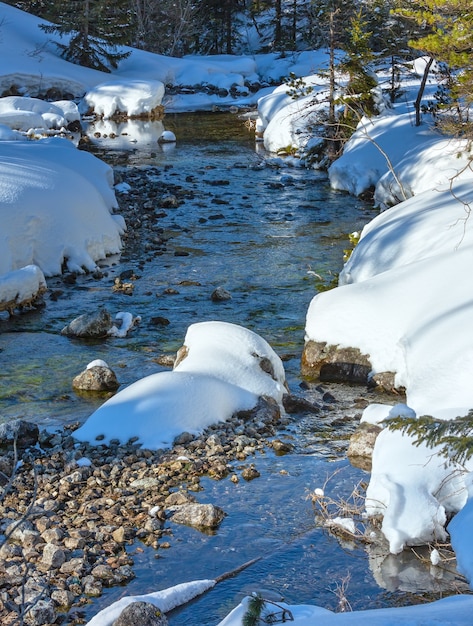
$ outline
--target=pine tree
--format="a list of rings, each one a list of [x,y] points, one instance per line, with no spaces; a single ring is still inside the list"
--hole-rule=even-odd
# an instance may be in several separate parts
[[[411,40],[410,45],[432,59],[431,64],[436,61],[447,65],[451,74],[450,89],[456,123],[449,126],[450,130],[455,130],[460,133],[472,136],[472,131],[466,124],[466,119],[462,112],[461,104],[467,109],[473,101],[472,89],[473,85],[473,8],[470,0],[420,0],[413,9],[411,5],[397,10],[398,13],[420,25],[425,29],[424,34]]]
[[[446,421],[427,416],[416,418],[393,418],[386,421],[388,428],[393,431],[399,431],[414,438],[414,445],[418,446],[424,444],[431,448],[440,446],[439,454],[445,457],[449,462],[463,464],[473,456],[473,409],[465,416]]]
[[[129,43],[131,33],[128,6],[128,0],[115,0],[114,4],[101,0],[66,0],[59,6],[53,4],[56,11],[55,24],[41,25],[42,29],[48,33],[59,35],[61,40],[54,42],[60,51],[61,56],[68,61],[91,68],[107,72],[112,68],[116,68],[119,61],[127,57],[131,53],[122,51],[120,47]]]

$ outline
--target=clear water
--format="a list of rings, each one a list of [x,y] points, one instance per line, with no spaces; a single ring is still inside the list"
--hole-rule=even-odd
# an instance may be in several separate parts
[[[160,147],[157,143],[163,124],[135,124],[113,129],[119,138],[110,139],[110,127],[89,128],[94,151],[115,165],[118,174],[138,169],[152,180],[181,186],[188,194],[179,208],[167,209],[159,224],[168,239],[164,253],[156,254],[139,242],[103,268],[104,277],[82,276],[71,286],[58,278],[50,279],[45,308],[0,320],[0,420],[22,417],[50,425],[84,420],[101,401],[74,394],[70,381],[94,358],[106,359],[123,385],[162,369],[156,362],[157,355],[175,352],[183,341],[186,329],[193,322],[215,319],[238,323],[259,333],[284,357],[289,385],[294,392],[309,394],[300,389],[299,361],[303,345],[305,313],[319,281],[329,283],[341,267],[348,233],[359,229],[374,216],[373,209],[362,201],[330,189],[324,174],[300,169],[271,167],[240,119],[230,115],[185,115],[165,117],[164,127],[176,132],[177,145]],[[337,420],[309,416],[289,426],[285,434],[295,442],[297,453],[280,458],[268,452],[257,460],[262,477],[249,483],[206,480],[199,501],[219,503],[228,514],[218,531],[210,536],[188,528],[174,526],[169,551],[133,546],[137,576],[125,592],[141,594],[198,578],[212,578],[260,556],[255,564],[169,617],[171,624],[194,626],[217,623],[246,593],[263,588],[275,591],[292,603],[315,602],[332,609],[337,609],[337,586],[349,575],[347,595],[354,609],[412,602],[418,593],[440,592],[443,583],[431,576],[426,565],[405,555],[387,560],[369,552],[367,547],[341,542],[315,525],[312,507],[306,495],[339,469],[329,485],[336,496],[347,495],[366,474],[343,460],[348,434],[358,417],[351,401],[360,391],[339,386],[331,391],[339,398]],[[61,329],[79,314],[96,310],[103,305],[113,314],[124,309],[142,317],[141,323],[127,338],[88,343],[60,336]],[[138,275],[132,296],[112,292],[113,281],[122,271],[131,269]],[[115,587],[83,610],[86,617],[126,593]],[[232,300],[214,304],[209,296],[218,285],[231,292]],[[153,316],[165,316],[171,323],[164,328],[150,323]],[[95,140],[97,129],[103,136]]]
[[[94,358],[103,358],[115,370],[122,385],[161,369],[153,359],[161,353],[175,351],[182,343],[187,327],[193,322],[214,319],[229,321],[251,328],[267,339],[282,355],[296,355],[287,362],[288,378],[297,382],[306,311],[319,280],[329,283],[342,266],[343,250],[348,244],[347,234],[358,229],[374,215],[370,206],[349,196],[330,190],[326,178],[316,171],[264,167],[265,154],[255,147],[254,138],[236,116],[223,115],[184,115],[165,118],[165,127],[174,130],[178,140],[175,147],[157,145],[158,131],[141,132],[136,143],[127,138],[136,137],[136,130],[115,140],[104,138],[97,140],[96,152],[115,164],[117,171],[144,167],[149,178],[180,186],[193,195],[176,209],[168,209],[159,224],[168,239],[166,252],[159,257],[135,247],[125,252],[122,258],[104,270],[106,276],[99,281],[91,275],[79,277],[74,285],[65,285],[61,279],[48,279],[50,291],[45,308],[9,318],[0,316],[0,420],[23,417],[45,423],[84,420],[99,401],[79,397],[71,390],[71,380]],[[60,336],[61,329],[79,314],[96,310],[103,305],[113,314],[124,309],[142,317],[141,325],[126,338],[88,344]],[[128,268],[138,273],[133,296],[112,293],[113,279]],[[209,298],[216,286],[222,286],[233,295],[230,301],[214,303]],[[169,318],[170,326],[158,328],[149,321],[154,315]],[[143,256],[147,262],[142,270],[137,267]],[[167,296],[168,287],[178,292]],[[185,286],[182,282],[200,283]]]

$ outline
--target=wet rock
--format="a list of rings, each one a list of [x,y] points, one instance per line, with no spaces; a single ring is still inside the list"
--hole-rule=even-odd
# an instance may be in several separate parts
[[[173,514],[172,519],[173,522],[190,526],[197,528],[204,528],[215,529],[221,522],[226,514],[220,507],[210,504],[188,503],[178,506]]]
[[[347,455],[353,465],[369,471],[371,468],[372,455],[376,439],[382,429],[380,426],[364,422],[362,422],[350,439]]]
[[[126,607],[119,616],[112,624],[112,626],[167,626],[168,622],[166,617],[157,606],[147,602],[139,601],[137,602],[133,602]]]
[[[211,300],[214,302],[218,302],[230,300],[232,297],[230,293],[222,287],[220,287],[222,286],[218,287],[212,292],[211,296]]]
[[[305,343],[301,361],[301,371],[303,375],[320,380],[323,382],[343,382],[367,384],[372,367],[368,355],[362,354],[358,348],[341,348],[337,345],[330,345],[325,342],[315,342],[311,340]]]
[[[151,324],[155,326],[167,326],[170,324],[170,320],[164,317],[160,316],[155,316],[150,318],[150,324]]]
[[[305,413],[316,414],[320,413],[320,406],[307,400],[304,398],[290,394],[285,394],[283,397],[283,405],[286,412],[290,414],[301,413]]]
[[[395,373],[391,372],[381,372],[372,375],[369,380],[369,385],[376,388],[381,391],[385,391],[389,393],[397,393],[400,391],[404,391],[396,387],[395,382]]]
[[[278,402],[272,398],[266,397],[260,397],[256,405],[253,409],[238,412],[235,416],[245,420],[246,421],[252,421],[269,425],[278,423],[281,417],[281,412]],[[249,434],[250,437],[254,435]]]
[[[37,425],[24,420],[19,419],[0,424],[0,450],[5,450],[12,447],[15,441],[18,449],[22,450],[34,445],[37,443],[39,436],[39,429]]]
[[[256,478],[260,477],[260,474],[253,464],[243,469],[241,474],[243,479],[247,481],[250,481]]]
[[[87,368],[73,379],[72,384],[73,388],[82,391],[90,391],[103,392],[116,391],[120,385],[114,372],[110,368],[102,366],[95,366]]]
[[[162,208],[177,208],[180,204],[179,200],[176,196],[172,194],[169,194],[162,197],[159,202],[159,206]]]
[[[61,334],[71,337],[84,338],[84,339],[103,338],[107,336],[112,326],[112,320],[109,312],[106,309],[102,308],[97,312],[88,314],[84,314],[76,318],[68,325],[62,329]]]
[[[278,439],[276,439],[271,444],[274,450],[279,454],[284,454],[288,453],[292,451],[294,447],[293,445],[287,442],[284,442]]]

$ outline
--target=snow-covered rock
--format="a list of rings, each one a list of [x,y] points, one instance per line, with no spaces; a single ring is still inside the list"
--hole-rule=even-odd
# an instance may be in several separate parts
[[[121,79],[117,78],[97,85],[86,93],[80,104],[80,109],[82,113],[92,112],[97,116],[107,119],[117,114],[124,114],[128,117],[146,116],[151,117],[159,117],[156,109],[161,105],[165,90],[162,82],[153,80]]]
[[[99,436],[103,437],[102,444],[116,438],[124,443],[136,436],[143,445],[152,449],[171,447],[175,437],[183,432],[198,434],[209,425],[229,419],[235,412],[251,409],[257,405],[259,397],[265,395],[281,401],[284,383],[284,369],[279,358],[265,341],[255,333],[237,325],[221,322],[205,322],[189,327],[185,340],[185,358],[181,351],[181,360],[173,371],[156,373],[142,379],[122,390],[96,410],[74,434],[77,439],[93,442]]]

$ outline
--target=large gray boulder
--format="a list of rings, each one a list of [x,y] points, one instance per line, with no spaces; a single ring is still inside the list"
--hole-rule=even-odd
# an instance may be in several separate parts
[[[113,325],[111,315],[105,308],[101,308],[96,312],[83,314],[76,318],[65,327],[62,329],[61,334],[71,337],[83,338],[86,339],[103,338],[107,336]]]

